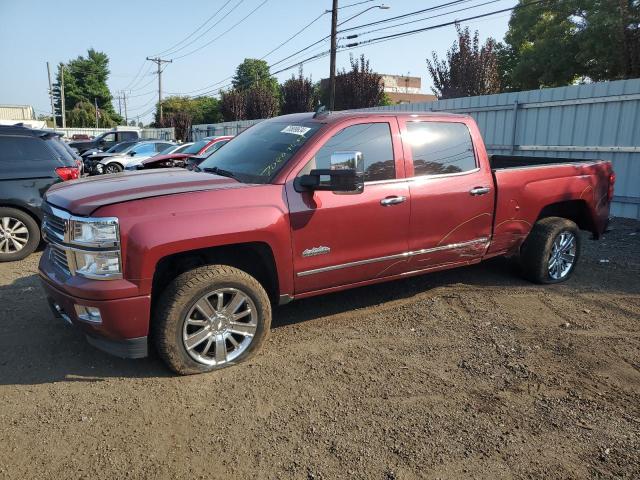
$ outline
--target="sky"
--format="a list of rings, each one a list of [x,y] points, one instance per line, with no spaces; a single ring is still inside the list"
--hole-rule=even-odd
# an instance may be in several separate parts
[[[270,65],[329,35],[331,23],[330,0],[142,0],[98,2],[89,0],[57,0],[53,8],[50,0],[0,0],[0,104],[24,104],[33,106],[38,114],[50,114],[46,61],[53,66],[85,54],[90,47],[109,55],[111,75],[108,82],[114,97],[120,89],[127,91],[129,119],[139,116],[141,121],[150,122],[158,86],[155,65],[144,58],[158,54],[174,62],[166,64],[162,75],[163,95],[176,94],[196,95],[226,87],[238,64],[246,58],[262,58],[316,18],[315,22],[292,40],[264,58]],[[360,46],[337,54],[337,70],[349,67],[349,55],[365,54],[375,72],[422,77],[422,93],[432,93],[426,62],[433,50],[442,58],[456,39],[455,27],[451,25],[382,43]],[[338,45],[449,22],[514,6],[517,0],[460,0],[457,5],[349,32],[360,34],[359,38],[350,40],[340,39],[348,33],[339,34]],[[339,22],[345,22],[338,30],[362,25],[447,3],[453,0],[339,0]],[[501,41],[508,27],[509,12],[460,23],[480,32],[481,41],[491,36]],[[329,56],[305,62],[304,74],[316,81],[329,75]],[[272,72],[329,49],[328,39],[273,67]],[[297,67],[276,75],[282,82],[298,71]],[[368,31],[402,22],[424,20],[375,32]],[[369,8],[385,4],[389,9]]]

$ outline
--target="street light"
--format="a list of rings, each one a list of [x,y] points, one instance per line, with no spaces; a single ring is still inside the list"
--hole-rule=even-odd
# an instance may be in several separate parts
[[[330,97],[329,108],[332,112],[335,107],[335,83],[337,40],[337,27],[373,9],[378,9],[385,10],[391,8],[384,4],[383,4],[370,7],[352,16],[338,24],[337,18],[338,10],[338,0],[333,0],[333,7],[331,11],[332,15],[331,41],[330,62]],[[328,13],[329,11],[324,12]]]

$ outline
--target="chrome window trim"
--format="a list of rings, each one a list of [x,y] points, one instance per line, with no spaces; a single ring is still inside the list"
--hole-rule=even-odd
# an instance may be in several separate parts
[[[342,269],[379,262],[399,259],[411,257],[439,251],[462,248],[476,244],[485,243],[488,247],[489,237],[482,237],[473,240],[417,250],[386,256],[367,259],[324,267],[303,271],[296,274],[298,277],[302,277]]]
[[[449,177],[461,176],[476,173],[481,170],[478,166],[472,170],[462,172],[458,172],[445,174],[421,175],[406,178],[409,180],[422,179],[442,178]]]

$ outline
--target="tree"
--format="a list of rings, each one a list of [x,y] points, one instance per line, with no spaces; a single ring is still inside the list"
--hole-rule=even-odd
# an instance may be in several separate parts
[[[277,95],[279,89],[277,80],[271,76],[267,62],[262,60],[246,58],[237,68],[232,81],[233,88],[240,91],[244,91],[249,89],[256,84],[267,85]]]
[[[381,75],[372,71],[368,60],[366,60],[364,54],[358,58],[350,57],[350,65],[351,69],[349,71],[343,70],[336,75],[335,104],[335,110],[374,107],[379,106],[385,103],[386,99]],[[328,81],[323,81],[323,90],[322,95],[324,104],[328,104],[329,94],[329,88]]]
[[[270,86],[258,84],[245,91],[246,101],[246,119],[260,119],[273,117],[278,115],[279,107],[278,97],[274,95]]]
[[[212,97],[199,97],[193,98],[186,96],[171,96],[163,99],[163,114],[179,113],[189,116],[193,124],[197,124],[216,123],[222,121],[222,116],[220,112],[220,108],[219,101]],[[155,123],[159,124],[159,111],[156,111]]]
[[[175,138],[182,141],[187,141],[191,130],[192,122],[192,118],[187,112],[172,112],[168,114],[164,114],[161,122],[157,122],[156,125],[161,128],[174,128]]]
[[[285,82],[281,87],[281,92],[282,104],[281,113],[286,114],[313,111],[318,99],[317,91],[311,79],[304,77],[302,67],[300,67],[298,77],[296,77],[292,74],[291,78]]]
[[[65,64],[60,64],[56,77],[56,82],[53,89],[56,110],[61,113],[61,92],[60,85],[61,81],[60,68],[64,68],[64,79],[65,107],[67,115],[67,125],[73,127],[80,127],[74,123],[78,121],[86,123],[85,115],[89,112],[86,103],[93,105],[97,103],[101,115],[100,122],[101,126],[112,127],[122,122],[122,118],[115,113],[112,103],[112,96],[107,85],[107,80],[110,72],[108,67],[109,61],[107,54],[89,48],[86,58],[81,55]],[[94,107],[93,124],[95,126],[95,107]],[[77,106],[78,110],[74,112]]]
[[[518,0],[521,7],[513,10],[500,61],[505,70],[503,77],[506,87],[515,90],[568,85],[584,78],[595,80],[610,80],[636,77],[640,74],[640,3],[636,0],[560,0],[529,5],[530,0]]]
[[[436,52],[432,52],[432,60],[427,59],[427,67],[434,85],[432,90],[440,99],[463,97],[496,93],[500,91],[500,77],[498,69],[498,57],[496,53],[497,44],[492,38],[488,38],[484,45],[480,46],[478,30],[472,36],[468,27],[464,29],[456,25],[458,39],[449,50],[446,55],[446,60],[439,60]]]
[[[233,89],[229,91],[223,92],[221,94],[220,106],[221,112],[225,121],[231,121],[246,120],[246,108],[247,100],[245,92]]]

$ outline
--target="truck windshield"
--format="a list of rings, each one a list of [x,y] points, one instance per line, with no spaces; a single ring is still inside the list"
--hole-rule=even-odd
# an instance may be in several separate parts
[[[257,124],[241,134],[232,141],[202,162],[199,166],[199,170],[214,173],[218,170],[228,172],[240,181],[248,183],[268,183],[295,153],[317,132],[321,125],[312,123],[298,124],[290,124],[279,122],[266,121]]]

